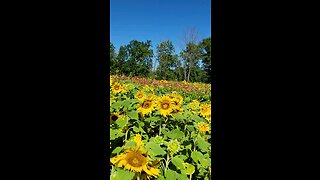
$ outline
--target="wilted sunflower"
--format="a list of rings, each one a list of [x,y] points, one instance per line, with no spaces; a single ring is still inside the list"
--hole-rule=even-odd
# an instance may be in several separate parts
[[[110,116],[110,124],[114,124],[116,120],[125,118],[123,116],[118,114],[119,113],[112,113]]]
[[[112,89],[113,93],[117,94],[117,93],[121,92],[121,84],[120,84],[117,82],[115,82],[112,87]]]
[[[137,105],[137,109],[139,113],[140,112],[144,117],[144,115],[152,113],[152,112],[154,109],[155,105],[155,101],[151,99],[147,98],[143,98],[145,99],[142,99],[140,103]]]
[[[211,115],[211,105],[209,104],[204,104],[200,106],[200,114],[205,117],[206,116]]]
[[[135,96],[135,98],[141,101],[145,98],[145,93],[142,91],[138,91]]]
[[[160,109],[160,114],[166,117],[166,116],[171,114],[173,109],[174,105],[172,102],[171,98],[166,95],[164,96],[163,96],[159,98],[157,103],[158,107],[159,111]]]
[[[209,131],[209,125],[205,123],[199,123],[198,128],[200,132],[205,132]]]

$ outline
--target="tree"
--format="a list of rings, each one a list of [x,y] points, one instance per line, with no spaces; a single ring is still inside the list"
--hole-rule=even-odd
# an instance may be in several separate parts
[[[211,82],[211,50],[211,37],[210,37],[203,39],[200,43],[201,53],[201,57],[203,65],[203,68],[206,73],[207,76],[205,82],[209,83],[210,82]]]
[[[152,70],[152,63],[153,51],[151,48],[151,42],[152,41],[148,40],[145,42],[140,42],[136,40],[132,40],[126,47],[126,50],[128,54],[128,59],[126,62],[126,70],[127,74],[125,75],[130,75],[137,76],[146,77],[150,75]]]
[[[113,74],[114,74],[114,70],[113,72],[114,67],[116,64],[115,60],[116,58],[115,46],[110,42],[110,73]]]
[[[126,62],[128,59],[128,54],[126,46],[120,46],[118,54],[116,60],[116,64],[115,69],[119,70],[120,74],[126,74]]]
[[[196,29],[194,28],[190,28],[192,29],[188,29],[184,35],[184,39],[183,40],[186,47],[185,48],[180,54],[180,55],[184,60],[183,64],[184,72],[184,80],[190,81],[190,75],[195,65],[199,61],[200,57],[200,49],[198,45],[197,46],[198,37],[198,33]]]
[[[172,42],[167,40],[168,41],[161,42],[157,47],[157,51],[156,49],[157,55],[157,60],[159,63],[158,69],[157,71],[158,79],[172,80],[175,79],[175,75],[174,70],[176,69],[177,65],[178,56],[175,53],[174,55],[175,50],[173,45]]]

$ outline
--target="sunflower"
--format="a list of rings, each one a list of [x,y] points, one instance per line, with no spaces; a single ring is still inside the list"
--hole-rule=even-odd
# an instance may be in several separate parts
[[[117,93],[121,92],[121,85],[117,82],[115,82],[112,87],[112,89],[113,93],[117,94]]]
[[[180,107],[183,103],[183,97],[181,95],[177,94],[175,94],[174,97],[173,101],[175,104],[175,105]]]
[[[141,140],[141,134],[136,134],[138,135],[134,136],[133,141],[136,142],[136,146],[133,148],[129,148],[125,150],[125,152],[118,155],[112,158],[111,158],[110,162],[115,165],[119,167],[124,167],[124,169],[135,172],[137,172],[141,173],[141,179],[149,179],[153,176],[156,177],[160,174],[160,170],[158,169],[159,163],[160,161],[154,160],[156,161],[151,162],[149,161],[148,154],[139,148],[140,146],[144,146],[143,142]]]
[[[123,116],[118,114],[119,113],[112,113],[110,116],[110,124],[114,124],[116,120],[125,118]]]
[[[200,114],[204,117],[210,115],[211,115],[211,105],[209,104],[204,104],[200,106]]]
[[[126,86],[125,85],[121,85],[120,88],[121,92],[124,93],[126,92]]]
[[[154,109],[155,105],[155,101],[151,100],[153,99],[147,98],[143,98],[145,99],[142,99],[140,104],[137,105],[137,109],[139,113],[140,112],[144,117],[144,115],[152,113],[152,112]]]
[[[145,154],[141,151],[139,150],[127,149],[125,152],[112,158],[110,162],[118,166],[119,167],[124,167],[124,169],[136,172],[140,172],[145,169],[147,169],[148,159]]]
[[[205,132],[209,131],[209,125],[205,123],[199,123],[198,126],[199,131],[201,132]]]
[[[197,108],[200,104],[200,102],[196,100],[193,100],[192,102]]]
[[[160,110],[160,114],[166,117],[166,116],[171,114],[173,109],[174,105],[172,102],[171,98],[167,95],[166,95],[159,98],[157,103],[158,105],[158,109]]]
[[[135,96],[135,98],[141,101],[145,98],[145,93],[142,91],[138,91]]]

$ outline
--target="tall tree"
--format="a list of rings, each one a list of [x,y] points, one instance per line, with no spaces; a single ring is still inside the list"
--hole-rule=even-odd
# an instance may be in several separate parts
[[[206,82],[208,83],[211,82],[211,50],[211,37],[210,37],[203,39],[200,43],[201,53],[201,57],[203,65],[203,68],[206,73],[207,77],[205,81]]]
[[[157,51],[156,49],[157,55],[157,61],[159,62],[158,71],[158,78],[163,79],[169,80],[173,80],[175,78],[174,75],[174,70],[176,69],[177,65],[178,56],[175,53],[174,55],[175,50],[173,45],[171,41],[167,40],[168,41],[161,42],[157,47]]]
[[[110,41],[110,60],[109,58],[110,64],[110,73],[113,74],[114,74],[114,71],[113,70],[116,63],[115,62],[116,56],[115,47]]]
[[[190,81],[190,75],[193,69],[200,58],[200,49],[197,42],[198,42],[198,31],[195,29],[197,28],[190,28],[185,32],[183,42],[184,40],[185,48],[180,54],[180,55],[184,60],[183,64],[184,70],[184,80]]]
[[[152,41],[148,40],[145,42],[141,42],[136,40],[132,40],[126,47],[127,52],[129,57],[126,63],[127,72],[129,72],[129,75],[137,76],[146,77],[150,75],[152,70],[152,63],[153,51],[151,48],[151,42]]]
[[[128,59],[128,54],[126,46],[120,46],[118,54],[116,60],[116,64],[115,69],[119,70],[120,72],[120,74],[124,74],[127,75],[126,70],[126,62]]]

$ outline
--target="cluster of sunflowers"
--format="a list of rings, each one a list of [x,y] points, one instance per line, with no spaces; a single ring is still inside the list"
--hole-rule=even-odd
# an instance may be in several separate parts
[[[208,180],[211,175],[211,132],[210,128],[211,124],[211,102],[194,99],[187,101],[182,95],[175,91],[168,93],[158,88],[147,85],[142,86],[134,83],[129,83],[114,76],[110,78],[110,147],[111,151],[110,158],[111,174],[109,178],[125,180],[137,179],[141,180],[148,179],[166,179],[170,180],[181,179],[203,179]]]

